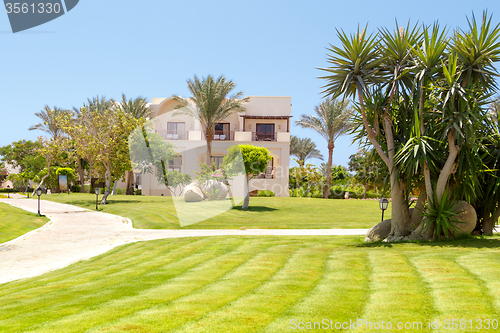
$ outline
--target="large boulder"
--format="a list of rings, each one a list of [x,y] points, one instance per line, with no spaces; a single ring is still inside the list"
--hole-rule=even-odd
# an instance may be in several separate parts
[[[202,184],[201,189],[206,196],[209,200],[222,200],[227,196],[228,192],[228,188],[224,183],[217,181],[213,180],[209,180]]]
[[[183,191],[183,197],[186,203],[187,202],[199,202],[203,200],[204,200],[205,196],[198,183],[191,183],[191,184],[186,186]]]
[[[381,222],[371,228],[367,233],[364,240],[366,242],[384,240],[389,234],[391,230],[391,219],[389,219]]]
[[[456,220],[461,222],[452,222],[452,224],[456,226],[458,230],[456,231],[452,231],[452,234],[455,236],[459,234],[469,234],[475,229],[477,222],[477,215],[476,211],[473,206],[468,203],[464,201],[458,201],[455,210],[460,213],[456,216]]]

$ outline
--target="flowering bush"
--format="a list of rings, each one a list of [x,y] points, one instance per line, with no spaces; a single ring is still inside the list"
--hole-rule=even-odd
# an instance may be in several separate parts
[[[0,165],[0,183],[3,183],[7,178],[9,174],[8,172],[3,165]]]
[[[228,182],[229,178],[222,168],[216,168],[214,164],[210,166],[200,162],[200,167],[201,171],[199,172],[195,172],[196,176],[196,180],[197,180],[199,184],[203,184],[208,181],[213,180],[224,183],[224,184],[228,185]]]

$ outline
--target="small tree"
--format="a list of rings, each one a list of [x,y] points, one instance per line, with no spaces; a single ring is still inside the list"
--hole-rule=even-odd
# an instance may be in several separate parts
[[[229,176],[234,176],[242,174],[246,176],[245,179],[246,180],[245,184],[246,186],[244,202],[242,208],[244,210],[248,209],[249,203],[249,196],[248,185],[249,181],[253,176],[265,171],[268,161],[272,159],[272,157],[267,149],[262,147],[258,147],[251,145],[233,145],[228,150],[228,155],[223,160],[223,168]]]

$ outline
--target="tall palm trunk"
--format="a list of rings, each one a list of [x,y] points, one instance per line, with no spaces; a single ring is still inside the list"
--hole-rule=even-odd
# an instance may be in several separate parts
[[[334,147],[334,142],[329,142],[328,145],[328,151],[329,155],[327,165],[327,178],[326,183],[327,181],[326,188],[324,194],[324,198],[327,199],[329,198],[331,184],[332,174],[333,151]]]
[[[214,129],[211,129],[207,128],[205,133],[206,133],[207,152],[206,158],[207,156],[207,160],[206,164],[208,165],[211,165],[211,160],[212,142],[214,134]]]

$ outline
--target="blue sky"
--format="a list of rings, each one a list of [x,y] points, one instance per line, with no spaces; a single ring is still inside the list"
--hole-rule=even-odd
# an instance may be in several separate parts
[[[0,146],[22,139],[35,139],[41,132],[27,130],[39,120],[34,114],[46,105],[67,108],[81,105],[88,97],[103,95],[109,98],[119,98],[123,92],[129,97],[168,97],[174,94],[189,96],[185,80],[194,76],[223,75],[237,83],[237,89],[248,95],[277,96],[292,96],[292,120],[297,120],[301,114],[312,114],[314,107],[322,101],[320,93],[323,81],[316,78],[323,73],[315,68],[326,66],[326,48],[330,43],[339,45],[335,29],[354,32],[358,25],[368,23],[370,32],[379,27],[395,27],[395,18],[404,26],[408,20],[429,24],[436,20],[450,28],[467,28],[466,16],[470,17],[473,11],[478,17],[486,8],[492,14],[495,24],[500,21],[500,4],[499,0],[453,1],[444,0],[402,1],[236,1],[80,0],[79,4],[70,12],[51,22],[24,32],[12,34],[6,13],[0,16],[0,40],[3,47],[0,56],[2,78],[0,82],[1,114]],[[335,164],[347,165],[348,157],[358,149],[352,145],[350,136],[337,140],[333,160]],[[293,126],[292,133],[301,137],[311,137],[327,158],[326,142],[312,131]]]

